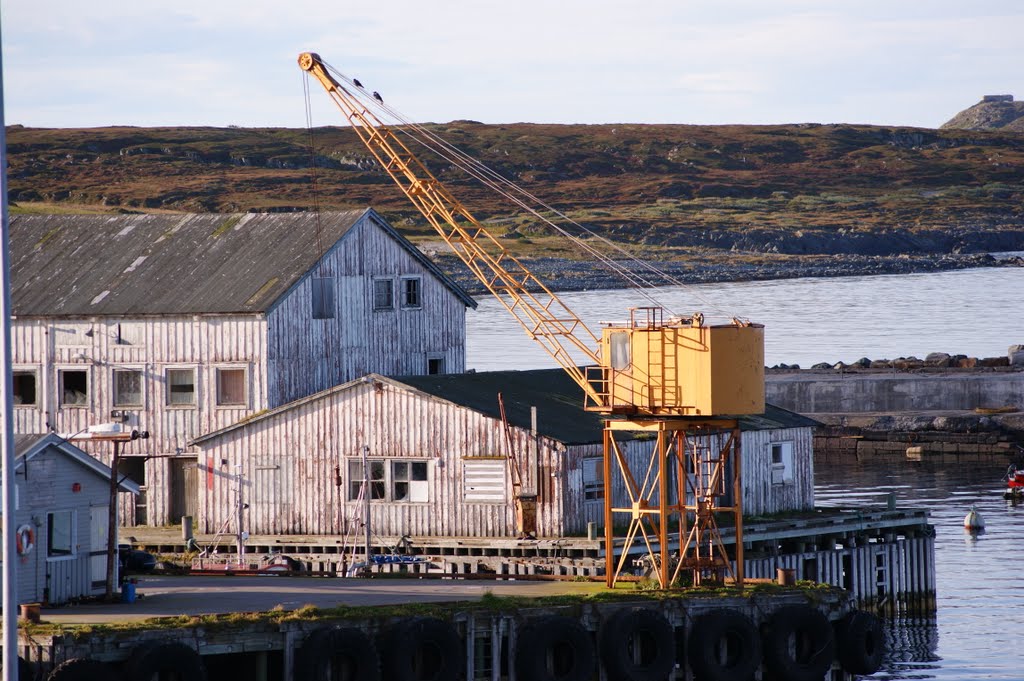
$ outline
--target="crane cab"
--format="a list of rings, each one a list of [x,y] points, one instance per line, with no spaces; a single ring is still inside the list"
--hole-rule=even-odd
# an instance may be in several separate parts
[[[727,324],[704,326],[702,315],[664,320],[662,308],[632,308],[627,323],[606,323],[603,329],[600,366],[591,368],[588,377],[600,401],[589,400],[586,407],[590,411],[638,416],[704,416],[760,414],[765,410],[764,372],[764,325],[735,321]]]

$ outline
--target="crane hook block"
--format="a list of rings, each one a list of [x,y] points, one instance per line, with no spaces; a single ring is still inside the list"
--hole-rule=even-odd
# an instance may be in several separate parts
[[[315,64],[322,63],[320,56],[316,53],[309,52],[305,52],[299,55],[298,61],[300,68],[305,71],[311,71]]]

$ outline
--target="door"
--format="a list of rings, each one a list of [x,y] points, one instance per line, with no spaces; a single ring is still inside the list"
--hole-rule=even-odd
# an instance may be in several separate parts
[[[198,506],[198,466],[196,457],[177,457],[170,460],[171,497],[170,502],[170,516],[167,522],[174,523],[180,523],[182,516],[195,517]]]
[[[109,506],[90,506],[90,524],[89,565],[91,586],[94,591],[105,588],[106,580],[108,527],[109,519]]]

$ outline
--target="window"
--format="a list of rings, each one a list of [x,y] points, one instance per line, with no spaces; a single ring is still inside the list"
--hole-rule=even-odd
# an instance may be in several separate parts
[[[406,502],[419,503],[428,502],[427,461],[391,461],[391,478],[392,500],[398,502]]]
[[[35,406],[37,399],[36,395],[37,385],[37,376],[35,370],[13,370],[13,401],[15,406]]]
[[[113,405],[119,407],[139,407],[143,406],[142,379],[142,370],[113,370],[113,377]]]
[[[445,373],[445,360],[443,355],[433,355],[427,357],[427,375],[440,375]]]
[[[60,404],[64,407],[88,407],[88,372],[84,370],[69,370],[58,371],[60,395]]]
[[[463,495],[464,501],[472,503],[503,503],[507,502],[506,489],[506,470],[507,464],[505,458],[464,459],[463,477],[464,485]]]
[[[422,307],[421,298],[421,277],[406,277],[401,279],[401,307],[404,309],[418,309]]]
[[[218,406],[234,406],[245,405],[246,388],[246,370],[242,368],[217,368],[216,373],[216,382],[217,398],[216,402]]]
[[[381,460],[370,460],[367,465],[369,466],[369,491],[371,500],[381,500],[385,499],[386,486],[385,481],[385,462]],[[363,499],[365,478],[364,473],[363,459],[350,459],[348,463],[348,477],[349,481],[348,498],[351,501]]]
[[[793,442],[783,442],[770,444],[772,461],[772,484],[782,484],[793,481]]]
[[[166,379],[167,391],[166,400],[168,406],[186,406],[195,404],[195,370],[190,368],[179,369],[166,369]]]
[[[628,368],[631,362],[630,355],[630,334],[627,332],[614,332],[609,334],[611,361],[611,368],[617,370],[624,370]]]
[[[333,277],[323,277],[319,278],[312,278],[311,282],[312,302],[312,319],[331,319],[335,318],[335,286]]]
[[[373,279],[373,310],[389,310],[394,308],[394,302],[393,281],[390,279]]]
[[[590,457],[582,459],[583,475],[584,497],[584,501],[596,501],[604,499],[604,484],[603,457]]]
[[[55,511],[47,514],[47,556],[69,556],[74,554],[73,534],[74,524],[74,511]]]

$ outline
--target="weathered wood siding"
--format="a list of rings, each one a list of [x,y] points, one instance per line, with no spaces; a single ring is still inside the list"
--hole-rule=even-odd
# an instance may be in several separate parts
[[[814,503],[813,430],[809,427],[758,431],[743,431],[742,436],[742,455],[743,513],[748,516],[768,515],[787,511],[812,510]],[[772,444],[792,443],[792,478],[780,482],[773,482]]]
[[[268,375],[269,379],[268,406],[272,408],[373,372],[385,375],[423,375],[428,373],[428,358],[443,359],[444,373],[462,373],[465,368],[465,303],[417,259],[367,217],[358,223],[324,255],[319,264],[268,313],[269,335]],[[312,319],[312,291],[315,278],[327,278],[334,289],[333,319]],[[394,296],[392,309],[374,309],[374,280],[390,280]],[[402,290],[403,278],[419,279],[419,306],[403,307]]]
[[[127,414],[127,426],[150,432],[149,439],[124,444],[122,455],[152,456],[145,464],[149,523],[158,525],[180,520],[169,516],[171,494],[168,458],[185,454],[190,440],[201,434],[222,428],[266,407],[266,323],[261,315],[199,316],[69,319],[16,319],[12,327],[12,346],[15,370],[30,370],[36,373],[36,404],[15,407],[15,432],[77,434],[86,431],[90,425],[111,422],[114,409]],[[216,377],[218,368],[245,368],[247,381],[245,404],[236,406],[216,406]],[[166,370],[176,368],[195,370],[195,405],[167,405]],[[143,371],[141,406],[114,406],[114,370],[131,369]],[[88,396],[85,406],[62,406],[59,394],[59,372],[67,369],[88,372]],[[109,465],[113,444],[76,441],[77,446]],[[121,503],[123,513],[134,507],[130,498]],[[130,512],[122,518],[131,525],[134,516]]]
[[[14,479],[17,490],[16,528],[26,523],[35,529],[35,546],[29,554],[18,557],[17,574],[17,602],[42,602],[45,596],[53,604],[104,592],[104,586],[93,586],[90,567],[91,551],[106,551],[106,545],[92,547],[90,529],[91,507],[109,508],[109,482],[51,448],[47,448],[18,469]],[[65,511],[73,512],[72,555],[48,557],[47,513]],[[75,482],[81,486],[78,492],[71,491]]]

